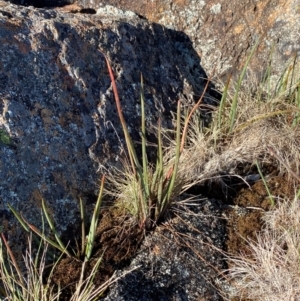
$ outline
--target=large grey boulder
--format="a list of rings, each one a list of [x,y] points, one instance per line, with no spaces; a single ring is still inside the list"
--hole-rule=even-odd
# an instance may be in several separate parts
[[[22,245],[20,228],[13,218],[7,207],[8,202],[12,205],[37,227],[41,226],[40,206],[42,198],[46,200],[56,221],[59,230],[63,232],[78,220],[78,201],[81,196],[89,204],[93,203],[98,190],[99,180],[105,169],[118,163],[118,159],[123,153],[123,135],[117,113],[106,64],[103,55],[99,49],[108,57],[114,70],[125,117],[134,140],[139,140],[140,114],[140,73],[144,75],[148,126],[155,124],[159,115],[163,116],[164,126],[172,126],[171,111],[175,111],[178,98],[192,102],[202,93],[206,75],[201,67],[199,58],[186,35],[145,20],[132,13],[112,16],[105,14],[92,15],[64,13],[58,10],[17,6],[0,0],[0,127],[1,131],[0,156],[0,194],[2,223],[12,245]]]

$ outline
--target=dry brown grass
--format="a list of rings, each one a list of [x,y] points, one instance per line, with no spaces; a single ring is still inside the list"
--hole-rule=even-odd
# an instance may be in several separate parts
[[[262,99],[260,94],[253,95],[249,90],[244,88],[244,90],[239,91],[239,100],[237,104],[237,114],[232,132],[229,135],[228,130],[230,119],[230,106],[232,97],[229,93],[226,104],[222,114],[222,123],[220,128],[218,121],[219,115],[219,110],[214,111],[212,128],[206,129],[202,129],[196,116],[194,117],[188,131],[186,147],[180,158],[179,173],[191,179],[190,186],[196,183],[203,183],[208,180],[213,181],[215,180],[222,181],[221,175],[228,175],[237,176],[241,175],[238,167],[242,165],[244,166],[253,164],[257,159],[261,164],[275,162],[283,173],[287,170],[284,164],[297,173],[299,172],[300,152],[300,126],[291,126],[295,116],[300,111],[296,105],[288,103],[284,92],[271,99]],[[270,150],[272,150],[281,157],[280,161],[276,159]]]
[[[296,197],[292,200],[280,200],[276,209],[265,214],[265,227],[261,233],[257,236],[257,242],[249,241],[249,247],[252,253],[250,258],[242,254],[238,257],[230,259],[231,268],[229,270],[229,276],[236,284],[236,288],[229,297],[238,296],[241,298],[248,298],[252,300],[275,301],[290,301],[299,300],[300,296],[300,259],[299,255],[300,245],[300,199]]]
[[[234,125],[232,131],[228,131],[230,120],[230,110],[234,91],[228,95],[228,104],[224,106],[221,124],[217,110],[214,115],[213,126],[204,134],[198,131],[195,137],[195,128],[192,128],[193,132],[187,137],[193,137],[190,147],[186,149],[185,161],[180,165],[186,173],[189,169],[196,174],[194,181],[200,183],[218,178],[222,173],[231,175],[242,176],[239,166],[251,166],[257,161],[260,165],[269,163],[278,169],[280,173],[289,175],[288,181],[293,181],[295,187],[299,186],[300,139],[299,114],[299,78],[299,71],[297,74],[292,72],[294,77],[290,81],[286,78],[282,81],[277,90],[270,93],[265,93],[266,88],[256,88],[256,93],[252,93],[253,87],[243,87],[239,92]],[[224,299],[230,300],[234,297],[241,300],[288,301],[300,300],[300,259],[299,255],[300,247],[300,199],[298,193],[293,200],[276,198],[277,207],[264,215],[265,226],[254,241],[248,240],[250,253],[228,257],[229,267],[227,274],[232,284],[229,289],[223,289]],[[209,156],[197,155],[203,151]]]

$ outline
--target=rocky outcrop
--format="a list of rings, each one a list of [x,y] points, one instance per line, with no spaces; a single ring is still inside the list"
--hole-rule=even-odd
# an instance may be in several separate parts
[[[0,184],[1,216],[12,245],[21,245],[20,228],[12,223],[12,217],[6,207],[9,202],[31,222],[40,227],[40,205],[43,197],[48,204],[60,230],[64,230],[78,218],[78,200],[81,196],[88,204],[93,202],[97,194],[99,179],[105,168],[118,163],[118,159],[123,151],[123,135],[117,114],[109,77],[103,53],[108,57],[114,70],[125,117],[134,140],[139,140],[140,108],[140,72],[144,76],[148,126],[155,124],[159,115],[163,117],[165,126],[172,126],[171,111],[176,110],[177,99],[192,101],[202,93],[205,75],[201,67],[199,58],[194,50],[188,37],[184,34],[147,21],[132,13],[111,16],[106,14],[99,15],[71,14],[56,10],[17,6],[1,1],[0,18],[0,139]]]
[[[134,13],[111,7],[101,7],[92,15],[66,13],[66,9],[40,9],[18,6],[0,1],[0,206],[0,214],[4,232],[8,239],[16,257],[20,261],[24,252],[27,239],[26,234],[7,208],[8,202],[34,225],[41,229],[41,199],[45,199],[55,220],[58,230],[69,239],[78,233],[79,220],[78,199],[83,198],[92,209],[98,190],[99,179],[110,167],[119,163],[119,158],[124,155],[124,139],[117,113],[104,55],[108,57],[114,71],[124,113],[131,135],[135,140],[139,140],[140,116],[140,72],[144,77],[147,123],[148,127],[157,122],[158,116],[162,117],[165,126],[172,127],[172,111],[176,110],[177,99],[192,103],[202,93],[206,75],[188,37],[184,34],[147,21]],[[129,268],[137,268],[110,288],[105,300],[191,300],[202,297],[212,301],[221,300],[215,288],[217,271],[223,267],[222,256],[215,250],[224,244],[224,224],[220,218],[220,203],[206,200],[197,200],[199,206],[190,208],[176,220],[172,220],[153,235],[147,237],[139,253]],[[188,234],[191,240],[181,239]],[[196,249],[201,249],[201,255],[195,253]],[[171,241],[176,234],[176,242]]]
[[[33,0],[9,0],[21,3],[42,6],[59,6],[69,3],[75,3],[81,7],[96,10],[106,5],[113,5],[120,9],[133,11],[149,20],[163,25],[175,30],[185,32],[191,40],[196,51],[201,58],[204,69],[210,74],[214,69],[217,76],[225,79],[230,73],[237,75],[243,66],[256,41],[260,39],[258,50],[250,65],[253,74],[259,81],[266,71],[267,65],[271,57],[272,63],[273,77],[275,81],[280,77],[289,60],[293,59],[295,55],[299,55],[300,37],[298,31],[298,25],[300,21],[299,0],[279,0],[261,1],[257,0],[251,1],[245,0],[241,1],[237,0],[230,1],[226,0],[158,0],[154,1],[140,0],[54,0],[37,1]]]
[[[300,36],[298,31],[300,20],[299,0],[277,0],[261,1],[235,0],[231,1],[225,0],[158,0],[154,1],[140,0],[78,0],[78,3],[90,7],[97,8],[101,5],[110,4],[126,10],[131,10],[145,17],[149,20],[186,33],[192,41],[195,49],[201,58],[204,69],[210,74],[215,67],[215,74],[220,77],[225,76],[232,72],[238,74],[257,39],[260,38],[258,51],[252,61],[251,66],[252,71],[259,80],[266,69],[266,65],[271,55],[273,63],[274,80],[280,76],[289,60],[299,53]]]

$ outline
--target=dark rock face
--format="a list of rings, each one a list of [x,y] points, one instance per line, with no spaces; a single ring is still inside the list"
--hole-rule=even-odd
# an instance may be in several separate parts
[[[104,301],[193,301],[199,300],[214,301],[219,301],[223,300],[217,290],[220,273],[224,268],[223,255],[217,250],[223,248],[225,237],[225,224],[221,217],[221,203],[213,199],[199,199],[195,201],[198,206],[184,206],[183,211],[177,213],[177,217],[160,227],[159,231],[146,237],[140,251],[125,271],[133,270],[111,287]],[[117,275],[122,275],[122,271],[117,271]]]
[[[58,7],[70,4],[72,4],[76,1],[74,0],[5,0],[14,4],[28,6],[32,6],[40,8],[43,7]]]
[[[92,203],[98,190],[99,178],[111,165],[117,164],[123,148],[123,135],[117,113],[109,76],[103,53],[108,57],[114,70],[125,117],[134,140],[139,140],[140,114],[140,72],[144,76],[147,117],[148,126],[157,122],[158,116],[162,116],[164,125],[172,127],[171,111],[175,111],[178,99],[192,102],[202,93],[206,76],[200,65],[200,60],[186,35],[146,21],[131,13],[124,12],[120,15],[111,16],[103,15],[65,14],[58,10],[29,8],[12,5],[2,1],[0,16],[0,121],[1,133],[8,138],[0,143],[0,205],[3,216],[7,216],[7,203],[11,204],[35,225],[39,227],[41,219],[39,208],[43,197],[53,212],[59,230],[63,230],[79,216],[77,202],[80,197]],[[6,228],[14,245],[21,244],[19,227],[14,227],[8,219]]]

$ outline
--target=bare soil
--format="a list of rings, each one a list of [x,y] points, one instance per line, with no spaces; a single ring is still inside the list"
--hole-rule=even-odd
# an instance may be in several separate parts
[[[227,226],[228,238],[226,245],[228,253],[233,254],[233,255],[242,253],[247,254],[248,252],[246,239],[256,240],[257,235],[263,225],[262,217],[265,211],[269,210],[272,207],[270,199],[263,181],[259,181],[250,187],[241,189],[233,200],[232,206],[228,207],[226,214],[228,218]],[[295,192],[286,175],[284,176],[275,175],[270,177],[267,183],[269,190],[274,197],[288,197],[293,198]]]

